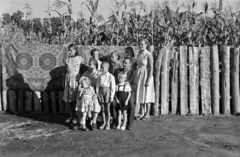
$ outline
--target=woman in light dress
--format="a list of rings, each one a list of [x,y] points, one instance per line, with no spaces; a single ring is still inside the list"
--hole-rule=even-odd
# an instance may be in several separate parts
[[[147,40],[143,39],[142,39],[139,44],[140,51],[139,52],[137,58],[137,69],[134,75],[133,80],[134,84],[137,86],[136,89],[136,96],[135,103],[136,101],[135,115],[137,115],[137,119],[146,120],[150,119],[150,111],[151,103],[154,103],[155,101],[154,81],[153,78],[153,58],[151,53],[147,50],[148,42]],[[141,106],[141,113],[139,116],[139,109]]]

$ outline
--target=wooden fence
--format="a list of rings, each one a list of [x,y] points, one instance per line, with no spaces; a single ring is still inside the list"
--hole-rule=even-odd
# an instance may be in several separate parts
[[[155,67],[154,71],[156,99],[153,109],[154,115],[163,114],[161,115],[174,114],[186,115],[188,114],[197,115],[201,114],[206,115],[217,115],[221,114],[226,115],[235,114],[240,112],[239,95],[239,48],[227,46],[219,46],[193,47],[182,46],[178,47],[166,47],[160,50],[157,57],[155,59]],[[50,91],[38,92],[15,90],[0,90],[0,105],[4,105],[3,102],[7,102],[7,107],[10,112],[35,112],[58,113],[68,113],[68,106],[62,101],[63,91]],[[7,99],[7,101],[2,101],[1,99]]]

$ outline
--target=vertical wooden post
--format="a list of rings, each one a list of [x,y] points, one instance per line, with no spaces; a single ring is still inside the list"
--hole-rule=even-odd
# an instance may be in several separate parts
[[[170,78],[171,82],[171,113],[173,114],[177,114],[178,100],[178,88],[179,84],[178,86],[179,78],[178,79],[179,75],[179,52],[178,47],[174,47],[176,48],[173,48],[172,52],[171,71],[171,80]]]
[[[25,94],[25,112],[28,112],[26,113],[32,112],[32,102],[33,104],[32,97],[32,92],[30,91],[26,91]]]
[[[159,96],[160,88],[160,77],[162,58],[164,51],[167,51],[165,50],[167,49],[163,48],[159,50],[158,57],[155,63],[155,74],[154,72],[155,76],[155,99],[154,110],[154,114],[155,116],[159,114],[159,102],[160,94]]]
[[[221,81],[222,101],[221,106],[222,104],[222,110],[224,115],[230,115],[230,46],[222,46],[221,52],[222,64],[222,71],[221,75],[222,79]]]
[[[190,47],[189,50],[189,73],[190,71],[189,78],[189,87],[190,107],[190,113],[193,114],[198,114],[199,112],[199,65],[198,61],[199,57],[199,48],[197,47]]]
[[[180,114],[182,115],[186,115],[188,112],[188,81],[187,64],[187,59],[188,47],[186,46],[180,46]]]
[[[45,113],[49,113],[50,106],[49,103],[49,95],[47,91],[44,91],[43,94],[43,103],[44,111]]]
[[[213,107],[213,114],[215,115],[219,115],[220,109],[220,96],[219,79],[219,55],[218,46],[216,45],[211,47],[211,51],[210,55],[211,61],[211,75],[212,73],[211,80],[211,94],[212,98],[211,100]]]
[[[231,57],[230,55],[231,59],[231,97],[233,108],[232,107],[233,111],[233,114],[236,114],[240,112],[239,97],[239,48],[232,48],[230,52],[231,52]]]
[[[166,52],[165,50],[162,57],[162,61],[161,76],[161,114],[164,115],[168,114],[169,112],[169,59],[171,51],[171,48],[172,47],[168,46],[166,48]]]
[[[23,91],[17,91],[18,97],[17,96],[18,107],[18,111],[19,113],[23,113],[24,112],[24,108],[23,95]]]
[[[51,91],[51,103],[52,109],[52,113],[57,113],[57,109],[56,98],[55,91]]]
[[[16,112],[17,110],[17,102],[16,104],[17,99],[16,101],[17,96],[15,91],[9,91],[9,111],[12,112]]]
[[[64,113],[65,107],[65,105],[63,99],[63,91],[59,91],[58,94],[58,99],[59,109],[59,113]]]
[[[39,91],[35,91],[34,94],[34,111],[37,112],[42,112],[41,96],[41,94]]]
[[[5,111],[9,109],[7,105],[8,101],[7,103],[7,90],[3,90],[2,93],[2,103],[3,111]]]
[[[211,77],[210,58],[210,47],[203,47],[202,49],[201,47],[200,62],[200,81],[201,99],[201,105],[202,111],[200,112],[204,115],[207,115],[211,114],[211,86],[210,82]]]

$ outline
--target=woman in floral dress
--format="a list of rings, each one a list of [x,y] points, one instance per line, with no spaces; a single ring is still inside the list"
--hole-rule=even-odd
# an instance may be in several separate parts
[[[76,79],[79,73],[80,67],[83,61],[83,58],[80,56],[78,56],[78,50],[76,45],[72,44],[68,46],[69,53],[69,57],[67,57],[65,61],[66,67],[65,86],[63,99],[69,107],[70,117],[64,122],[69,123],[71,122],[75,124],[77,123],[75,112],[76,93],[76,91],[78,84]]]

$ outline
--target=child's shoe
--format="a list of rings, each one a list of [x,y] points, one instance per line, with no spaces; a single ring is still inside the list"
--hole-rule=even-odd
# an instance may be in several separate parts
[[[119,130],[120,130],[120,125],[119,125],[114,129]]]
[[[110,130],[110,126],[108,125],[106,125],[105,130]]]
[[[126,126],[124,124],[121,128],[121,130],[126,130]]]
[[[105,124],[102,124],[99,128],[100,130],[101,128],[101,130],[105,128]]]
[[[97,125],[93,123],[92,126],[92,131],[96,130],[97,129]]]
[[[69,118],[65,120],[65,123],[71,123],[72,122],[72,118]]]

